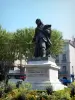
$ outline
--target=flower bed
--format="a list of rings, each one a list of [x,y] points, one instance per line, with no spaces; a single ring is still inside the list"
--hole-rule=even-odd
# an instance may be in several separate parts
[[[0,88],[0,100],[75,100],[75,97],[71,96],[71,89],[74,88],[75,88],[75,83],[72,84],[67,87],[69,88],[66,88],[63,90],[53,92],[50,88],[51,92],[50,93],[52,94],[48,94],[46,90],[44,91],[37,91],[31,90],[31,85],[27,83],[28,84],[25,84],[21,86],[19,87],[21,88],[17,88],[14,86],[15,87],[11,86],[12,87],[9,86],[3,89],[4,88]],[[6,92],[5,90],[6,88]]]

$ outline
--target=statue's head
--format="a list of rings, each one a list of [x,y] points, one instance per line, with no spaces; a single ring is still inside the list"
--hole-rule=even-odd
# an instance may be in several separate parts
[[[41,20],[40,19],[36,19],[36,23],[39,27],[39,25],[43,24]]]

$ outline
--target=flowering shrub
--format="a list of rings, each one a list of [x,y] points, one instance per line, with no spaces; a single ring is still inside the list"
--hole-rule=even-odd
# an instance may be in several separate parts
[[[12,88],[12,90],[9,89],[10,91],[6,93],[5,92],[2,96],[1,94],[0,100],[75,100],[75,97],[71,97],[70,95],[71,89],[71,84],[69,87],[64,89],[65,90],[61,90],[54,92],[53,93],[53,90],[51,94],[48,94],[46,90],[44,91],[37,91],[31,90],[31,85],[28,83],[21,85],[20,88]],[[0,93],[3,93],[4,92],[2,87],[2,92]],[[46,88],[48,89],[50,88]],[[51,91],[51,87],[50,89]]]

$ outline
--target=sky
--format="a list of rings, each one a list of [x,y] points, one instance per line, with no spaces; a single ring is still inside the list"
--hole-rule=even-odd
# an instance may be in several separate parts
[[[10,32],[13,32],[17,30],[17,29],[21,29],[26,27],[30,28],[28,27],[36,27],[35,21],[38,17],[39,18],[43,21],[44,24],[50,24],[52,25],[52,29],[56,29],[62,32],[63,33],[63,37],[66,39],[71,39],[73,35],[74,37],[75,35],[75,0],[0,0],[0,24],[2,27],[3,28]]]

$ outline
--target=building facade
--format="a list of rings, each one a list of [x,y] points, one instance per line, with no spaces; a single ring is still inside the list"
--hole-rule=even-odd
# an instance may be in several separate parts
[[[69,40],[65,40],[65,44],[63,48],[63,53],[60,54],[56,56],[56,62],[58,66],[60,66],[59,74],[59,78],[67,77],[65,78],[72,80],[73,80],[75,76],[75,38],[73,41]]]

